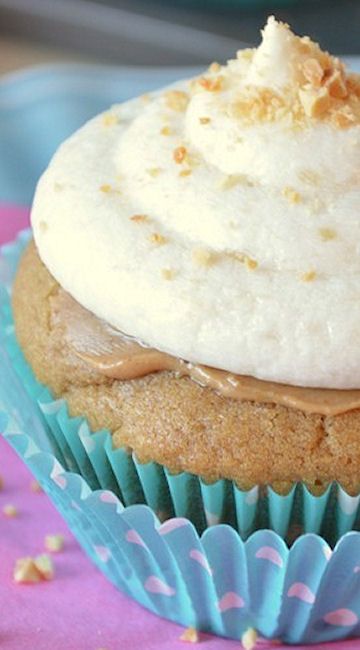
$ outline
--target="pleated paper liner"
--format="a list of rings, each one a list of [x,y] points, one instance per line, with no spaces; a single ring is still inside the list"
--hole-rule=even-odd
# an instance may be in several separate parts
[[[245,543],[230,525],[213,525],[200,536],[191,522],[185,518],[172,518],[162,523],[147,505],[124,506],[111,490],[93,490],[77,472],[68,472],[53,454],[41,449],[42,444],[48,445],[48,425],[31,406],[32,401],[20,385],[7,362],[0,370],[0,428],[10,443],[27,464],[59,510],[88,555],[113,584],[152,612],[186,626],[237,639],[251,626],[263,636],[291,643],[311,643],[328,641],[360,635],[360,532],[350,532],[343,536],[333,552],[322,537],[310,534],[300,536],[290,549],[277,532],[261,530],[253,533]],[[24,432],[31,430],[31,437]]]
[[[19,378],[46,425],[47,440],[51,450],[66,469],[80,474],[92,489],[110,489],[126,506],[138,503],[147,503],[162,521],[174,516],[189,518],[200,532],[213,524],[226,523],[235,528],[244,540],[255,530],[269,528],[291,543],[299,534],[310,533],[321,534],[332,546],[346,532],[359,528],[360,519],[359,496],[350,496],[336,482],[329,486],[321,496],[315,496],[301,483],[295,484],[287,495],[279,494],[270,487],[260,489],[257,485],[248,491],[240,490],[232,481],[222,480],[208,485],[198,477],[188,473],[173,475],[164,467],[154,462],[142,464],[125,449],[113,449],[110,433],[106,430],[91,432],[85,418],[70,418],[65,400],[54,400],[50,392],[36,380],[31,369],[25,360],[15,338],[9,293],[20,255],[30,236],[29,231],[24,231],[13,244],[3,247],[0,264],[0,285],[1,341]]]

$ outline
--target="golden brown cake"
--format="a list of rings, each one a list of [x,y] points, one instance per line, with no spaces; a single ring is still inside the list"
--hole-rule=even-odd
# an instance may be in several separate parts
[[[114,447],[125,446],[135,451],[140,461],[155,460],[175,472],[184,470],[201,476],[210,481],[220,478],[234,479],[241,487],[270,483],[282,491],[294,481],[304,481],[316,491],[335,478],[348,490],[355,493],[359,490],[360,464],[360,408],[334,416],[311,413],[273,403],[263,403],[226,397],[185,377],[180,377],[172,372],[156,372],[142,378],[125,381],[107,377],[77,355],[66,337],[66,326],[56,319],[56,299],[63,290],[40,260],[35,245],[31,243],[22,258],[14,287],[13,303],[17,337],[26,357],[39,380],[50,388],[56,396],[66,398],[71,415],[85,415],[94,431],[104,427],[111,431]]]

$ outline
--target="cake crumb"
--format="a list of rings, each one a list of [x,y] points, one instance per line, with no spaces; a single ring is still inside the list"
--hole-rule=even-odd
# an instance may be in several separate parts
[[[257,642],[258,636],[257,631],[253,628],[248,628],[241,638],[241,642],[244,649],[245,650],[253,650],[255,647]]]
[[[199,120],[200,124],[205,125],[210,123],[211,122],[211,118],[209,117],[200,117]]]
[[[43,492],[42,488],[39,482],[34,479],[30,482],[30,490],[35,493],[39,493]]]
[[[304,282],[311,282],[315,280],[317,276],[316,272],[313,270],[312,270],[302,274],[301,279]]]
[[[147,215],[143,214],[136,214],[132,216],[131,215],[130,220],[136,223],[141,223],[149,221],[149,217]]]
[[[183,146],[179,146],[174,149],[173,154],[173,158],[176,163],[179,164],[183,163],[185,161],[187,153],[187,149]]]
[[[329,241],[334,240],[337,236],[337,234],[335,230],[330,228],[320,228],[319,231],[320,236],[323,241]]]
[[[206,249],[200,248],[192,250],[192,260],[197,264],[204,267],[208,267],[211,266],[214,261],[214,256],[212,252]]]
[[[296,190],[291,187],[286,187],[282,190],[282,194],[291,204],[296,204],[301,202],[301,195]]]
[[[168,108],[176,111],[181,112],[185,111],[189,101],[189,96],[185,91],[175,90],[168,90],[165,95],[165,102]]]
[[[64,539],[63,535],[59,534],[54,534],[56,535],[46,535],[44,542],[44,547],[45,545],[46,550],[56,553],[62,551],[64,547]]]
[[[10,518],[14,518],[18,516],[18,511],[15,505],[11,504],[6,504],[3,508],[3,513],[6,517]]]
[[[172,280],[175,276],[175,271],[172,269],[168,268],[165,268],[161,269],[161,274],[164,279],[168,281]]]
[[[20,584],[33,583],[37,583],[42,580],[42,576],[35,563],[34,559],[30,557],[23,557],[25,558],[20,558],[16,561],[13,573],[13,578],[16,583]]]
[[[191,643],[198,643],[200,639],[198,631],[194,628],[193,627],[189,627],[181,634],[180,639],[181,641]]]
[[[166,243],[167,241],[166,237],[158,233],[152,233],[150,237],[150,241],[155,244],[160,245],[162,245]]]

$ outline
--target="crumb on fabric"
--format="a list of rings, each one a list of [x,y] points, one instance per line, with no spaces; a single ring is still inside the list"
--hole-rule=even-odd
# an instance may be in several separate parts
[[[16,561],[13,574],[13,578],[16,583],[20,584],[33,583],[37,583],[44,580],[51,580],[54,575],[54,570],[51,558],[45,553],[34,558],[29,556],[20,558]]]
[[[253,650],[255,647],[257,642],[258,636],[257,631],[253,628],[248,628],[241,638],[241,642],[244,649],[245,650]]]
[[[181,634],[180,639],[181,641],[191,643],[198,643],[200,639],[198,631],[194,628],[193,627],[189,627]]]
[[[14,518],[18,516],[18,510],[15,505],[11,504],[5,504],[2,510],[4,515],[9,518]]]
[[[64,536],[60,534],[57,534],[53,535],[46,535],[44,542],[45,547],[48,551],[56,553],[62,551],[64,547]]]
[[[30,490],[35,493],[39,493],[43,492],[42,488],[39,482],[34,479],[30,483]]]

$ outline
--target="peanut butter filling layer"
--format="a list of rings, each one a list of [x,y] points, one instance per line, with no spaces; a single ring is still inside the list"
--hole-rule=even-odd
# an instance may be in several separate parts
[[[299,387],[261,380],[248,376],[235,375],[225,371],[206,366],[193,364],[147,346],[113,328],[77,303],[68,293],[61,289],[52,299],[52,319],[64,328],[68,342],[76,355],[105,376],[120,380],[130,380],[161,371],[173,371],[179,376],[187,376],[202,386],[209,387],[226,397],[235,399],[266,403],[274,403],[306,412],[332,416],[347,412],[360,407],[360,390],[342,390]]]

